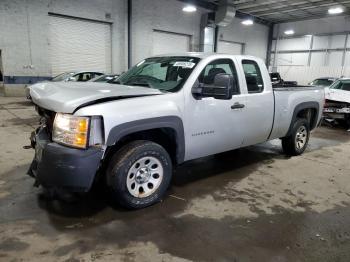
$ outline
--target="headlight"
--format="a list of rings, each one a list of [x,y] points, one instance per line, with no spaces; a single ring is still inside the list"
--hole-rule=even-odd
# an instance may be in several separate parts
[[[53,128],[53,134],[52,138],[55,142],[67,145],[78,148],[86,148],[88,144],[89,133],[90,123],[90,117],[73,116],[73,115],[57,113],[54,121]]]

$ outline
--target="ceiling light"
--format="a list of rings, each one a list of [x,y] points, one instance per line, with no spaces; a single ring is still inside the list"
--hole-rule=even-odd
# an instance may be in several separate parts
[[[190,12],[188,13],[195,12],[197,11],[197,8],[194,6],[192,5],[187,5],[181,9],[185,12]]]
[[[245,19],[247,20],[243,20],[241,23],[244,25],[248,25],[246,26],[250,25],[253,25],[254,23],[252,19]]]
[[[343,8],[339,7],[332,7],[334,8],[330,8],[328,11],[329,14],[339,14],[344,12]]]
[[[294,30],[286,30],[284,33],[284,34],[289,35],[293,35],[295,33]]]

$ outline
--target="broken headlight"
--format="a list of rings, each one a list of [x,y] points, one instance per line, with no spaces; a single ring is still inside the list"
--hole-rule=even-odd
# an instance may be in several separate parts
[[[75,116],[68,114],[57,113],[54,121],[53,128],[53,133],[52,138],[55,142],[66,145],[78,148],[87,148],[89,137],[90,117]]]

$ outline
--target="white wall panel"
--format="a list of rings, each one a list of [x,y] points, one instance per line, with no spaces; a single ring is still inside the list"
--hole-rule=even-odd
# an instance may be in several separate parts
[[[218,41],[218,43],[217,52],[220,53],[236,55],[240,55],[243,54],[243,44],[238,43],[234,43],[225,41]]]
[[[350,67],[350,51],[348,51],[346,52],[345,61],[345,65],[346,67]]]
[[[328,66],[340,67],[342,66],[342,62],[343,52],[341,51],[331,51],[333,52],[329,52],[328,59]]]
[[[285,39],[280,39],[278,42],[277,50],[279,51],[292,50],[305,50],[310,48],[310,44],[311,38],[310,36],[306,36],[306,37],[295,38]]]
[[[327,49],[329,44],[329,37],[327,36],[314,36],[312,49]]]
[[[343,72],[343,76],[346,77],[350,78],[350,66],[346,66],[348,67],[345,67]]]
[[[345,45],[346,35],[334,35],[330,36],[330,47],[331,49],[338,48],[344,48]]]
[[[287,66],[306,66],[308,61],[308,53],[281,53],[277,55],[277,65],[280,66],[280,65]]]
[[[189,52],[190,50],[190,36],[175,34],[156,31],[154,31],[153,34],[153,55],[157,55],[170,53],[174,53]]]
[[[326,53],[324,52],[312,52],[311,55],[310,66],[314,66],[318,67],[320,66],[324,66],[326,62]]]

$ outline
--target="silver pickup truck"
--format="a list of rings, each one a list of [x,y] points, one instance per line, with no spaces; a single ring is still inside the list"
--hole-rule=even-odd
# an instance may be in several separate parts
[[[152,57],[142,61],[125,73],[112,84],[96,83],[41,83],[31,87],[31,96],[38,112],[42,116],[41,125],[31,136],[32,145],[35,150],[35,156],[29,171],[30,175],[34,177],[37,185],[53,189],[58,188],[73,192],[88,191],[96,180],[103,181],[114,199],[128,208],[141,208],[159,201],[164,195],[170,183],[173,167],[189,160],[260,143],[281,137],[284,152],[289,155],[299,155],[304,151],[308,143],[310,131],[316,127],[320,121],[324,102],[324,90],[315,88],[282,88],[273,90],[267,68],[262,60],[254,57],[216,54],[185,53],[171,55]]]

